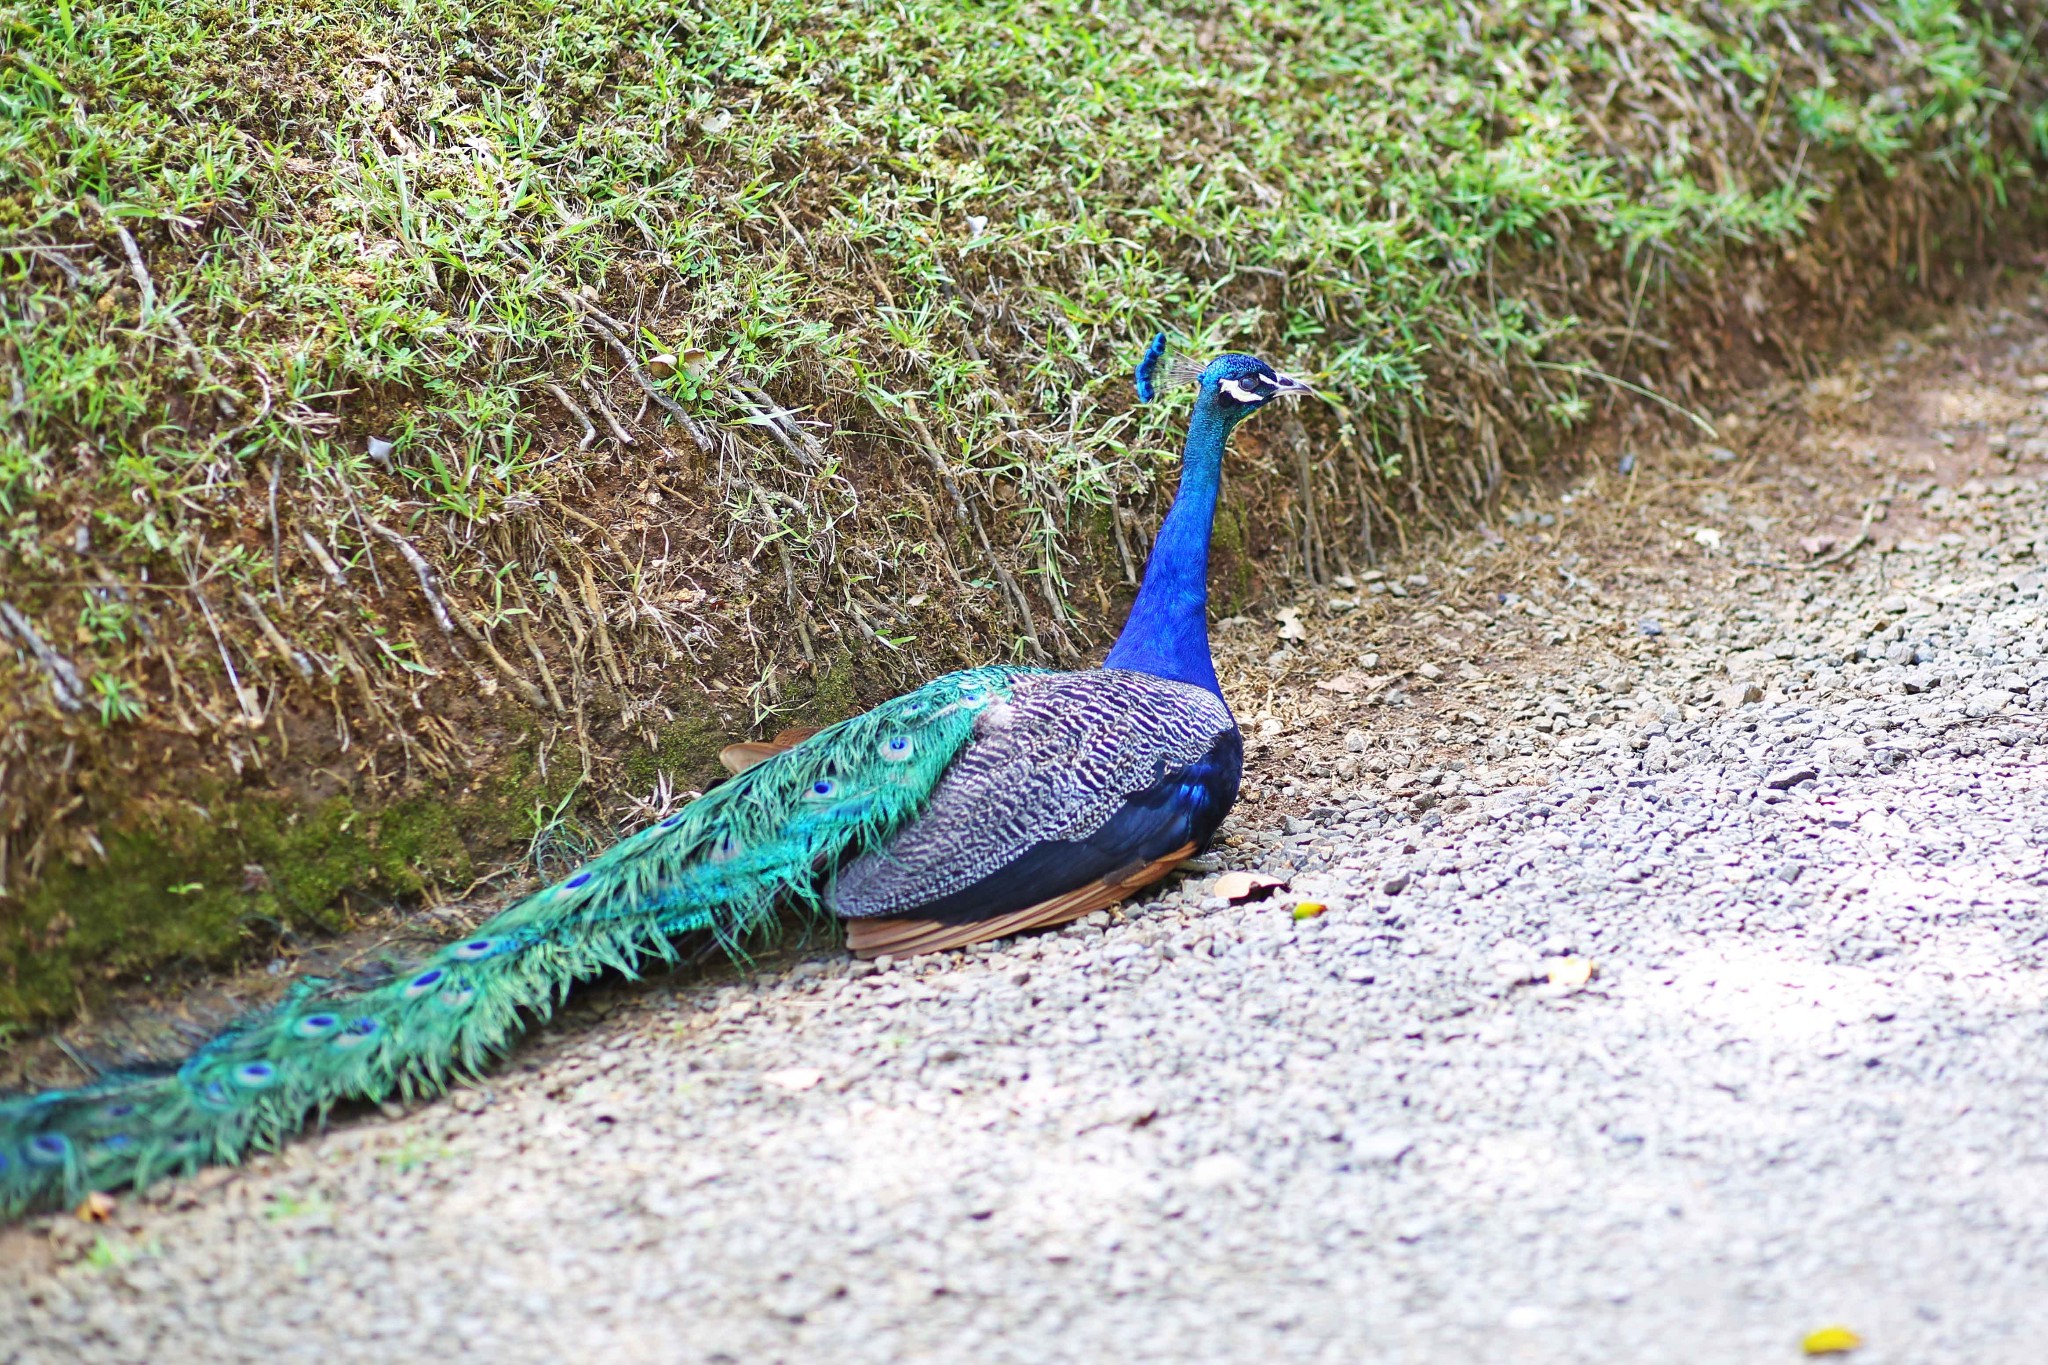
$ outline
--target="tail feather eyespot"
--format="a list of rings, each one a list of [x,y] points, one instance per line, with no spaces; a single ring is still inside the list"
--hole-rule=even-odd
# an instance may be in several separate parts
[[[408,999],[414,999],[432,990],[446,976],[441,968],[432,968],[419,974],[408,982],[403,989],[403,996]]]
[[[278,1077],[277,1069],[267,1062],[258,1061],[245,1064],[236,1068],[233,1074],[236,1083],[247,1089],[259,1089],[269,1087]]]
[[[30,1164],[43,1165],[54,1165],[63,1163],[71,1153],[70,1141],[61,1134],[43,1133],[31,1138],[26,1146],[25,1155]]]
[[[346,1050],[357,1046],[375,1036],[382,1029],[377,1020],[367,1017],[361,1017],[333,1037],[331,1045],[336,1048]]]
[[[317,1013],[300,1018],[292,1027],[293,1035],[303,1039],[321,1039],[329,1035],[340,1023],[339,1016],[331,1013]]]
[[[907,760],[914,754],[915,746],[910,736],[898,734],[890,737],[883,741],[880,749],[881,757],[887,762],[902,762]]]

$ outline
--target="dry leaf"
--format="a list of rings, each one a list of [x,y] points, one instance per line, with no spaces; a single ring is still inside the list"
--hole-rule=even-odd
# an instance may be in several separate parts
[[[1212,893],[1234,903],[1268,899],[1277,891],[1285,888],[1286,882],[1260,873],[1236,871],[1226,873],[1218,877]]]
[[[1802,1351],[1809,1356],[1846,1354],[1859,1348],[1863,1344],[1860,1335],[1845,1326],[1831,1325],[1808,1334],[1802,1341]]]
[[[118,1203],[112,1195],[97,1190],[88,1194],[75,1210],[76,1216],[82,1222],[97,1224],[110,1223]]]
[[[1554,986],[1577,987],[1585,985],[1595,974],[1595,965],[1591,960],[1578,957],[1550,959],[1546,964],[1548,981]]]
[[[1317,681],[1314,685],[1317,689],[1340,695],[1353,695],[1359,690],[1358,674],[1347,672]]]
[[[1292,913],[1292,918],[1298,921],[1313,919],[1323,914],[1329,909],[1328,904],[1318,901],[1302,901],[1294,906]]]
[[[791,1068],[765,1073],[762,1077],[763,1083],[782,1089],[794,1092],[806,1091],[818,1085],[825,1078],[822,1071],[810,1068]]]
[[[1307,640],[1307,632],[1302,622],[1300,608],[1288,607],[1278,611],[1275,618],[1279,627],[1276,633],[1276,638],[1281,641],[1301,642]]]

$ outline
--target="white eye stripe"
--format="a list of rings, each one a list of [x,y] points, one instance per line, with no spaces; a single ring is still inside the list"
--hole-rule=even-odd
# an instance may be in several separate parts
[[[1263,402],[1266,396],[1252,391],[1232,379],[1224,379],[1219,382],[1219,388],[1238,401],[1249,404]]]

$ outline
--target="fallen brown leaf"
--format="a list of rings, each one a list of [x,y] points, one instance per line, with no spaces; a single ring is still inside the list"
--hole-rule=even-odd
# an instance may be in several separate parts
[[[1280,879],[1253,872],[1236,871],[1226,873],[1219,877],[1214,885],[1213,894],[1233,903],[1239,903],[1266,899],[1286,887],[1286,883]]]
[[[808,1090],[819,1084],[824,1078],[823,1072],[812,1068],[790,1068],[763,1074],[762,1080],[767,1084],[787,1091],[799,1092]]]

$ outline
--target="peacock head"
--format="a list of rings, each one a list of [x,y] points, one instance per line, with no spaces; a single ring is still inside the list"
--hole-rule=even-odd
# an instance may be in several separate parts
[[[1136,385],[1141,401],[1150,402],[1163,390],[1185,383],[1198,385],[1203,399],[1217,405],[1230,418],[1242,417],[1278,398],[1300,396],[1315,392],[1306,382],[1281,373],[1257,357],[1241,353],[1225,353],[1203,365],[1187,357],[1171,355],[1168,339],[1163,333],[1154,337],[1136,371]]]

